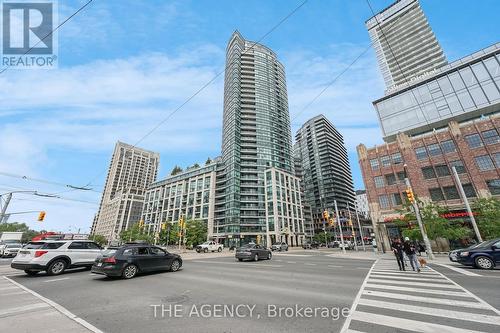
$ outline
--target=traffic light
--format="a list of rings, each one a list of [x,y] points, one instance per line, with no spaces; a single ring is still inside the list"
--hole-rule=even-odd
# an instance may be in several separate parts
[[[330,218],[329,219],[329,225],[333,227],[335,227],[335,219],[336,218],[332,217]]]
[[[410,203],[414,203],[415,200],[413,192],[411,188],[412,187],[408,187],[405,191],[407,196],[407,198]]]
[[[180,228],[184,228],[185,226],[184,218],[181,216],[179,220],[179,226]]]
[[[37,220],[41,222],[43,222],[43,221],[45,217],[46,213],[45,211],[41,211],[39,214],[38,218]]]
[[[329,219],[329,215],[328,211],[325,210],[323,213],[323,219],[328,220]]]

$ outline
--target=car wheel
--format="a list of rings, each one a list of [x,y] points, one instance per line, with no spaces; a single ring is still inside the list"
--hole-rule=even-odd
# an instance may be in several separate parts
[[[122,274],[123,278],[128,279],[130,279],[136,276],[138,272],[138,267],[132,264],[127,266],[126,266]]]
[[[222,252],[222,248],[220,246],[217,251],[220,252]]]
[[[484,256],[480,256],[475,259],[475,263],[476,267],[478,267],[482,269],[493,269],[494,264],[492,260],[489,258]]]
[[[244,260],[242,258],[238,258],[238,261],[241,262]]]
[[[204,251],[204,253],[207,253],[208,252],[208,248],[205,248]]]
[[[25,273],[30,276],[35,276],[38,272],[39,271],[28,270],[24,270]]]
[[[271,252],[269,252],[267,258],[269,260],[271,260],[272,256]]]
[[[65,260],[61,259],[58,259],[56,260],[50,264],[47,270],[47,274],[52,276],[53,275],[58,275],[62,273],[63,273],[66,268],[67,264]]]
[[[173,261],[170,267],[170,271],[174,272],[178,271],[180,267],[180,263],[177,259]]]
[[[285,251],[288,251],[288,247],[286,247]]]
[[[199,253],[200,253],[200,249],[196,249],[196,252]]]
[[[254,261],[258,261],[259,259],[258,254],[255,254],[254,257]]]

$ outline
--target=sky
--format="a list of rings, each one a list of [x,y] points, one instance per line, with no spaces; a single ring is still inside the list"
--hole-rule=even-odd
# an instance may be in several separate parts
[[[97,209],[114,145],[119,140],[133,145],[141,139],[139,146],[160,153],[159,180],[167,176],[175,165],[185,167],[220,155],[222,132],[223,74],[219,76],[146,138],[142,138],[197,91],[224,69],[226,43],[236,28],[247,40],[260,41],[275,51],[286,70],[292,136],[304,122],[320,113],[324,114],[344,136],[356,189],[364,188],[355,147],[362,142],[369,147],[383,142],[378,120],[371,102],[384,94],[384,86],[372,48],[317,99],[314,98],[341,72],[371,44],[364,23],[372,15],[365,0],[309,0],[292,15],[274,28],[304,0],[220,0],[164,1],[94,0],[89,6],[61,27],[58,33],[58,68],[50,70],[8,70],[0,75],[0,194],[14,190],[34,190],[44,193],[57,194],[60,198],[44,198],[22,193],[15,193],[7,212],[46,211],[45,222],[36,222],[37,213],[11,215],[9,222],[24,222],[32,228],[68,232],[88,232]],[[453,61],[499,41],[498,17],[500,2],[496,0],[421,0],[421,5],[449,61]],[[58,1],[59,22],[63,21],[87,1]],[[374,10],[379,11],[391,4],[393,0],[370,0]],[[90,183],[92,191],[73,190],[64,185],[83,186]]]

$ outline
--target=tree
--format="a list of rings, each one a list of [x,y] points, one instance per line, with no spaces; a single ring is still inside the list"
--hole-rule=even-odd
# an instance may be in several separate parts
[[[200,165],[197,163],[195,163],[192,167],[193,169],[198,168],[200,168]]]
[[[130,242],[140,240],[150,243],[153,243],[154,239],[154,235],[151,235],[145,232],[145,229],[140,227],[138,223],[136,223],[130,228],[121,232],[120,235],[120,240],[123,242]]]
[[[23,243],[29,242],[32,238],[41,233],[39,232],[31,229],[24,223],[12,222],[14,223],[4,223],[0,224],[0,233],[3,232],[23,232],[22,238],[21,241]]]
[[[483,238],[486,240],[495,238],[500,237],[500,200],[493,198],[480,198],[475,201],[473,205],[473,210],[478,214],[475,217],[479,230]]]
[[[426,203],[417,200],[420,210],[422,222],[429,238],[435,240],[438,238],[444,238],[450,240],[457,240],[469,237],[471,234],[471,229],[461,224],[443,217],[442,216],[446,211],[446,209],[433,203]],[[399,210],[402,217],[394,221],[395,224],[403,229],[403,236],[406,237],[417,240],[422,240],[422,236],[418,225],[416,221],[416,217],[411,207],[413,206],[407,202],[403,205],[403,209]]]
[[[187,220],[186,223],[186,245],[193,247],[206,241],[207,237],[207,227],[206,223],[200,220]]]
[[[183,170],[182,168],[176,165],[171,172],[172,177],[173,176],[178,174],[182,172]]]
[[[107,244],[107,240],[103,235],[95,234],[96,235],[91,235],[90,234],[89,239],[92,240],[101,246]]]
[[[208,165],[212,163],[212,161],[210,157],[208,157],[205,163],[205,165]]]

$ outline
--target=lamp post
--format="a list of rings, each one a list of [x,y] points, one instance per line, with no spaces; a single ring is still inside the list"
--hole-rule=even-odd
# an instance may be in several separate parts
[[[426,249],[427,254],[429,259],[433,260],[434,259],[434,255],[432,251],[431,245],[424,227],[423,224],[421,217],[419,208],[416,199],[412,199],[414,200],[410,200],[413,206],[413,207],[422,237],[423,238]],[[413,194],[412,186],[408,177],[407,170],[407,165],[406,162],[403,166],[404,170],[405,182],[406,185],[408,190]]]

